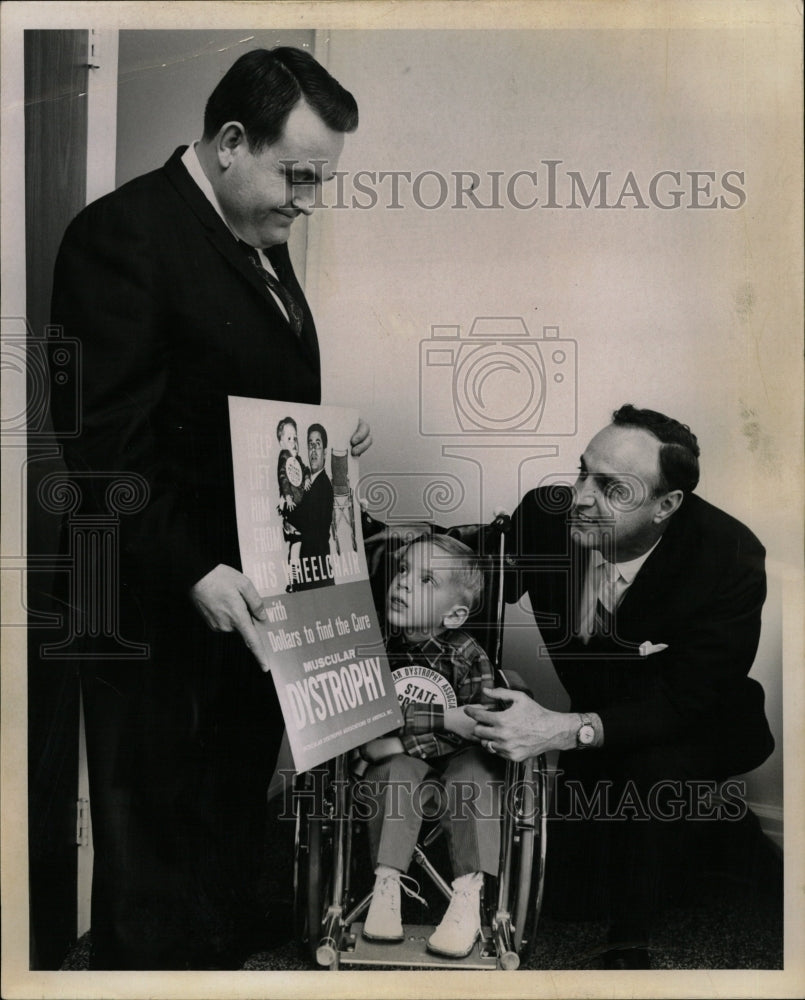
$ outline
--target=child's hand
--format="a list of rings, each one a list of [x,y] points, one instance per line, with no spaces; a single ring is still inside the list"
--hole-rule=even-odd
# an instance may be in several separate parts
[[[305,491],[309,491],[311,488],[312,483],[310,478],[306,478],[304,482],[304,487]]]
[[[285,500],[286,509],[289,511],[293,511],[295,509],[296,505],[294,501],[291,497],[287,497]]]
[[[478,742],[478,739],[474,735],[476,721],[466,714],[463,706],[452,708],[446,708],[444,711],[444,727],[446,731],[452,732],[467,740]]]

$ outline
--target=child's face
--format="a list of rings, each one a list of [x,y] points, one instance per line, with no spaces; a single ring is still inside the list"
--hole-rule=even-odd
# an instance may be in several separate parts
[[[280,442],[281,449],[290,451],[293,456],[298,455],[298,439],[297,432],[292,424],[288,423],[284,425],[281,435]]]
[[[440,550],[434,550],[429,543],[413,543],[402,555],[387,595],[387,622],[391,627],[402,631],[411,638],[431,635],[460,623],[451,620],[456,608],[466,608],[456,590],[449,563],[452,557]]]

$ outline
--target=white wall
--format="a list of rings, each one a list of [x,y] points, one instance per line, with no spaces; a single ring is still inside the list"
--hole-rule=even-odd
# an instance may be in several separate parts
[[[408,184],[401,187],[401,209],[388,209],[390,182],[384,182],[376,208],[322,210],[311,220],[308,288],[321,337],[327,404],[359,405],[373,428],[375,444],[362,463],[365,485],[384,478],[398,494],[392,516],[426,516],[422,484],[450,475],[449,487],[465,493],[434,516],[446,524],[488,518],[497,506],[512,510],[521,492],[547,473],[573,474],[580,451],[617,405],[626,401],[663,410],[690,424],[701,440],[703,473],[699,493],[750,525],[768,548],[770,585],[760,652],[753,671],[767,691],[767,708],[780,748],[749,780],[748,798],[779,817],[782,800],[782,592],[800,572],[801,538],[797,468],[801,453],[800,282],[794,271],[800,240],[797,207],[779,196],[781,180],[797,168],[799,121],[797,95],[786,92],[779,53],[786,40],[769,28],[740,31],[333,32],[328,39],[328,68],[360,100],[361,129],[347,140],[342,169],[454,172],[538,170],[544,185],[543,159],[563,160],[562,170],[579,170],[589,187],[598,171],[611,170],[615,199],[630,169],[643,192],[658,170],[743,170],[746,203],[740,210],[704,209],[468,209],[418,207]],[[434,324],[459,324],[465,337],[475,316],[522,316],[533,335],[554,324],[578,346],[578,431],[572,435],[518,439],[527,449],[511,449],[512,435],[465,451],[465,459],[444,456],[442,446],[485,441],[468,437],[424,437],[419,431],[419,345]],[[541,698],[558,708],[565,700],[549,664],[535,664],[533,629],[511,627],[507,636],[507,662],[529,673]],[[544,416],[560,420],[561,398],[549,393]],[[555,445],[556,455],[521,463],[544,444]],[[420,201],[437,202],[436,181],[422,187]],[[515,609],[509,624],[527,627],[530,616]],[[452,388],[446,383],[437,404],[450,410]],[[522,202],[534,191],[525,183],[516,190]],[[556,200],[569,202],[567,179]],[[354,190],[345,179],[346,202]]]

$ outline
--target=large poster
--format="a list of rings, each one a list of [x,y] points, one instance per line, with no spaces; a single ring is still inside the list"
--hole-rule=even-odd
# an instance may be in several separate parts
[[[265,608],[265,621],[255,623],[265,640],[274,681],[283,712],[295,767],[301,772],[397,727],[401,718],[368,581],[359,505],[354,485],[358,480],[358,461],[350,453],[349,439],[358,421],[357,411],[230,396],[229,403],[238,528],[243,570],[256,586]]]

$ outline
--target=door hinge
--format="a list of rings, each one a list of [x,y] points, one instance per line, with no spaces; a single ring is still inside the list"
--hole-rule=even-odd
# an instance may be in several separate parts
[[[81,847],[89,846],[90,840],[90,815],[89,800],[86,798],[78,798],[76,802],[76,844]]]
[[[89,34],[89,60],[87,64],[87,68],[92,69],[97,69],[101,68],[100,61],[100,41],[98,33],[95,29],[90,29]]]

